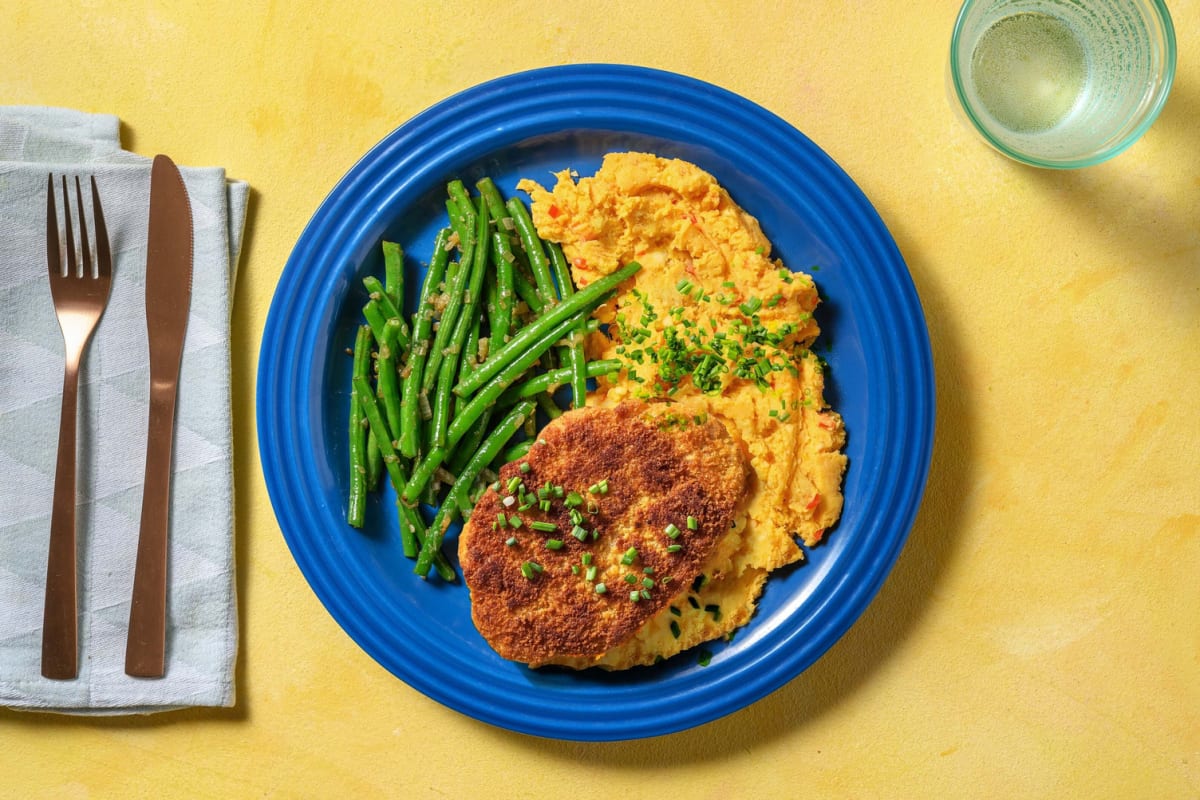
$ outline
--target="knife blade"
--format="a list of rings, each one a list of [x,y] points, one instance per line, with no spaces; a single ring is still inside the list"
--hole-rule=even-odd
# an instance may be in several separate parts
[[[126,651],[125,674],[138,677],[162,677],[165,673],[167,557],[172,453],[178,382],[190,306],[193,257],[193,225],[190,203],[185,185],[175,164],[166,155],[157,155],[152,162],[145,294],[150,384],[147,448],[141,515]]]

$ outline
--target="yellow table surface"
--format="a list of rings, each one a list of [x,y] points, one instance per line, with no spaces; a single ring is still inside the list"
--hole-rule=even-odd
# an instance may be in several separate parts
[[[969,797],[1200,798],[1200,24],[1200,1],[1171,2],[1180,48],[1175,88],[1157,123],[1137,145],[1104,166],[1066,173],[1028,169],[994,154],[952,112],[944,82],[946,50],[957,7],[950,0],[837,3],[572,3],[439,3],[46,2],[12,1],[0,21],[0,103],[55,105],[120,116],[127,150],[169,153],[181,165],[221,165],[254,187],[233,319],[240,629],[237,708],[178,712],[145,718],[83,719],[0,711],[0,797],[22,798],[133,797],[465,797],[908,798]],[[600,745],[548,741],[495,729],[441,706],[394,678],[352,643],[308,589],[280,534],[261,476],[253,411],[259,340],[277,278],[301,229],[330,188],[369,147],[418,112],[457,90],[523,68],[588,61],[635,63],[685,73],[735,91],[791,121],[843,166],[877,207],[907,262],[927,315],[937,376],[937,435],[925,501],[893,573],[858,623],[813,667],[756,705],[697,729],[643,741]]]

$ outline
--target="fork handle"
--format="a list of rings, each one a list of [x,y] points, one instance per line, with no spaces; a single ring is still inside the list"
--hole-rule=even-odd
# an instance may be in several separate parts
[[[146,464],[141,517],[126,652],[125,674],[137,677],[163,677],[165,671],[166,591],[171,465],[177,386],[172,382],[151,382]]]
[[[51,522],[43,623],[41,672],[44,677],[52,679],[74,679],[78,671],[77,640],[76,456],[79,359],[68,346],[65,365]]]

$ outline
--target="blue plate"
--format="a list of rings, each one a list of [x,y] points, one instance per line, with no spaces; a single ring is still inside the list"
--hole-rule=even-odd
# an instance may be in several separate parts
[[[338,183],[305,228],[282,274],[265,325],[258,377],[257,422],[266,484],[287,544],[312,589],[353,640],[388,670],[429,697],[485,722],[528,734],[575,740],[622,740],[676,732],[739,710],[799,675],[853,624],[885,580],[910,530],[928,474],[934,423],[933,379],[928,335],[914,286],[892,238],[866,198],[841,169],[806,137],[771,113],[728,91],[679,75],[626,66],[582,65],[542,69],[494,80],[455,95],[417,116],[377,144]],[[379,242],[385,238],[401,242],[408,256],[409,308],[443,213],[445,181],[490,175],[508,195],[522,176],[549,183],[553,171],[569,168],[590,175],[609,151],[640,150],[691,161],[709,172],[758,220],[786,265],[813,274],[824,301],[817,314],[824,332],[817,348],[830,362],[828,399],[846,420],[849,459],[842,521],[802,564],[771,577],[755,618],[729,643],[715,643],[708,667],[691,650],[658,665],[615,673],[528,668],[499,658],[473,628],[466,587],[416,579],[400,549],[390,488],[372,500],[364,532],[344,523],[349,356],[364,297],[361,277],[382,272]]]

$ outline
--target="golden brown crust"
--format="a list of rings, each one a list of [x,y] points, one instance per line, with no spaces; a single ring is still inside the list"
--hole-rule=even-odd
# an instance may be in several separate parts
[[[501,469],[501,491],[488,490],[477,504],[460,537],[459,552],[464,576],[470,590],[476,627],[502,656],[536,666],[558,662],[584,667],[632,636],[679,592],[688,587],[731,522],[746,489],[748,471],[743,454],[720,422],[672,415],[670,405],[630,401],[613,408],[586,408],[570,412],[545,427],[527,456]],[[584,497],[582,526],[590,533],[585,543],[570,535],[574,525],[562,498],[553,500],[549,514],[536,507],[519,512],[519,500],[505,507],[508,481],[517,476],[531,492],[549,483]],[[500,513],[521,518],[521,528],[492,527]],[[552,522],[558,529],[554,533],[531,529],[533,521]],[[536,562],[543,570],[527,578],[521,569],[524,562]],[[606,479],[607,494],[589,494],[588,488]],[[589,581],[583,555],[589,553],[596,575]],[[633,547],[638,552],[633,564],[622,564],[622,557]],[[629,593],[645,588],[650,597],[632,601]],[[562,541],[561,550],[547,549],[548,539]],[[681,532],[673,540],[665,531],[672,524]],[[687,517],[696,518],[696,530],[688,530]],[[600,595],[594,588],[602,582],[609,591]],[[671,544],[680,544],[678,552],[667,551]]]

